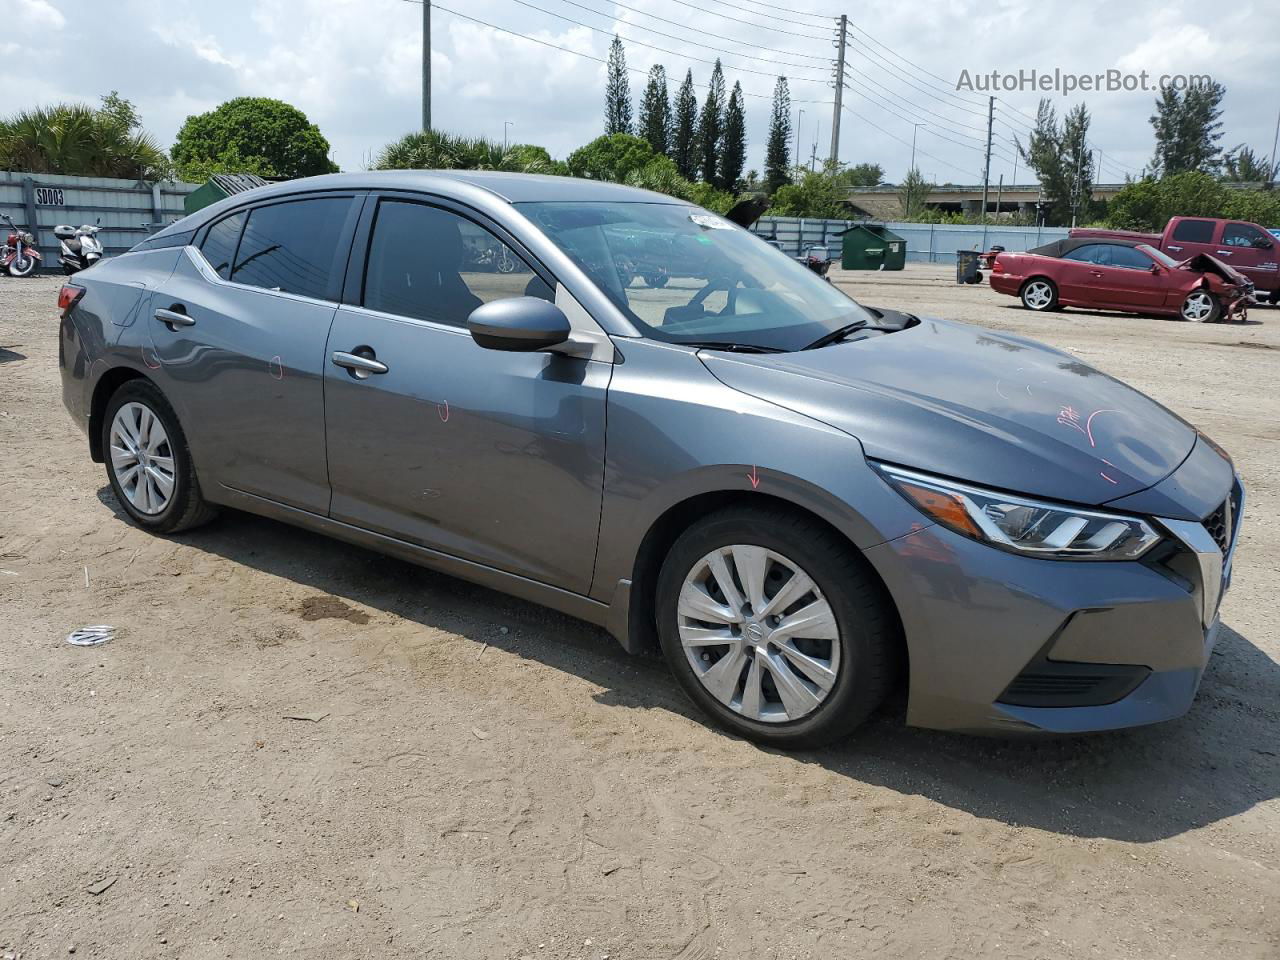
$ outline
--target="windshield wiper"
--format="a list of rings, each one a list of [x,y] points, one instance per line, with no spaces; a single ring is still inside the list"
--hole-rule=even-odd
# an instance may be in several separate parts
[[[674,341],[680,345],[698,349],[712,349],[730,352],[755,353],[775,353],[786,352],[780,348],[735,342],[709,341]]]
[[[865,327],[868,323],[864,318],[840,327],[818,338],[801,349],[806,350],[816,349],[836,342],[843,339],[850,334]]]

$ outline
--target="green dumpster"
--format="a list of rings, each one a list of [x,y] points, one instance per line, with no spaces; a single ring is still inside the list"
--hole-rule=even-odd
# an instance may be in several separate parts
[[[903,270],[906,259],[906,240],[884,226],[862,222],[853,226],[842,233],[842,250],[841,267],[847,270]]]
[[[256,175],[250,174],[215,174],[206,183],[184,198],[184,211],[188,215],[229,196],[265,185],[269,182]]]

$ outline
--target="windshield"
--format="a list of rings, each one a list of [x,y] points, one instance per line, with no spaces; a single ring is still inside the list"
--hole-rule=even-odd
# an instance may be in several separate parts
[[[1159,263],[1167,268],[1172,268],[1177,266],[1179,262],[1173,259],[1163,252],[1148,245],[1142,244],[1135,247],[1146,253]]]
[[[723,218],[694,206],[637,202],[534,202],[517,206],[578,265],[640,330],[652,338],[675,343],[714,343],[779,350],[798,350],[836,329],[861,321],[872,322],[871,314],[840,291],[779,250]]]

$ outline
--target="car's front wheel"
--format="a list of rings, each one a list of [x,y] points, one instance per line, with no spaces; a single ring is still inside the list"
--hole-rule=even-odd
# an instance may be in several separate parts
[[[102,424],[102,446],[109,481],[116,498],[133,522],[144,529],[159,533],[177,532],[208,522],[217,512],[202,497],[185,436],[171,407],[159,389],[149,381],[136,379],[123,384],[108,401]]]
[[[1199,289],[1191,292],[1184,300],[1180,310],[1181,319],[1191,322],[1209,323],[1216,322],[1221,314],[1221,304],[1217,297],[1205,289]]]
[[[1050,280],[1043,278],[1036,278],[1026,282],[1021,291],[1021,299],[1025,307],[1031,310],[1039,312],[1053,311],[1058,305],[1058,292],[1054,283]]]
[[[897,621],[885,591],[850,545],[828,528],[785,511],[731,508],[704,518],[684,533],[671,548],[660,575],[657,596],[660,641],[668,663],[686,693],[722,727],[755,741],[783,748],[812,748],[847,734],[882,702],[891,682],[898,640]]]

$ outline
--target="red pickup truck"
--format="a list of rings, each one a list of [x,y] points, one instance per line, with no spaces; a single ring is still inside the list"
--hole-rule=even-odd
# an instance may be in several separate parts
[[[1162,251],[1175,260],[1182,261],[1198,254],[1207,254],[1224,262],[1253,281],[1259,302],[1268,299],[1273,303],[1280,302],[1280,249],[1276,238],[1260,226],[1246,222],[1223,219],[1191,217],[1175,217],[1170,220],[1161,234],[1081,228],[1072,229],[1069,233],[1070,238],[1118,239],[1147,244]]]

